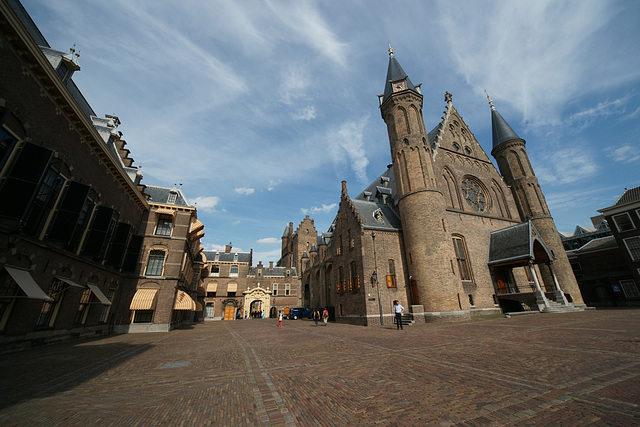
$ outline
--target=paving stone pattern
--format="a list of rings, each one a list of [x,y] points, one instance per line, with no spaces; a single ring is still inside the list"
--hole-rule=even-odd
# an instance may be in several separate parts
[[[285,321],[283,328],[277,328],[275,319],[261,319],[203,323],[168,333],[119,335],[88,341],[69,342],[0,355],[0,425],[83,425],[287,426],[400,425],[640,425],[640,310],[628,309],[523,316],[441,325],[428,324],[408,326],[401,332],[393,326],[367,327],[339,324],[315,327],[311,320]]]

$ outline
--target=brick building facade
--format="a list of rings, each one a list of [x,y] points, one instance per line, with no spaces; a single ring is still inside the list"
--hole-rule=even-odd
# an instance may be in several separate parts
[[[276,317],[278,312],[301,305],[296,268],[275,266],[271,262],[268,267],[259,262],[256,266],[252,266],[253,252],[232,252],[232,247],[230,243],[223,251],[204,251],[204,267],[202,271],[203,279],[199,294],[199,298],[204,308],[204,320],[228,320],[260,317]]]
[[[159,247],[166,248],[166,271],[171,273],[159,287],[156,315],[147,318],[149,324],[175,325],[192,319],[196,306],[182,295],[195,297],[199,276],[199,232],[194,206],[164,207],[173,212],[175,234],[162,238],[154,233],[164,200],[155,200],[141,183],[142,176],[134,165],[118,127],[120,122],[117,116],[98,117],[73,81],[73,74],[81,69],[74,48],[65,53],[51,48],[18,0],[1,0],[0,5],[0,160],[0,349],[8,349],[80,337],[91,337],[116,331],[136,330],[136,316],[131,306],[137,288],[147,286],[150,280],[139,272],[148,264],[149,253]]]
[[[560,306],[566,309],[582,307],[582,298],[543,195],[526,153],[524,140],[515,133],[492,105],[493,150],[500,172],[495,167],[454,106],[449,92],[445,96],[446,105],[442,121],[427,133],[422,114],[423,97],[419,85],[414,85],[390,51],[389,69],[379,107],[388,130],[393,164],[356,197],[350,197],[344,181],[338,213],[328,231],[320,235],[302,236],[311,220],[306,218],[294,235],[283,235],[283,261],[300,266],[304,303],[313,307],[329,306],[337,320],[358,324],[391,323],[393,300],[409,308],[415,321],[450,321],[513,310],[532,310],[551,311]]]

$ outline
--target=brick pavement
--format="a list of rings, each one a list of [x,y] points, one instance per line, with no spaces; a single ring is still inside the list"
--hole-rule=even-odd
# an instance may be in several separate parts
[[[269,425],[304,426],[395,425],[640,425],[640,310],[601,310],[578,313],[534,315],[443,325],[413,325],[400,332],[391,327],[365,327],[336,324],[315,327],[311,321],[285,321],[284,328],[276,328],[274,319],[204,323],[168,333],[119,335],[90,341],[64,343],[0,355],[0,425],[211,425],[218,426]]]

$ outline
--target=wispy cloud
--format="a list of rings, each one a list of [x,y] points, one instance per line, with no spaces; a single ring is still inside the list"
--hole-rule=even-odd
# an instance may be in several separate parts
[[[194,198],[192,201],[197,207],[198,210],[212,213],[216,211],[216,207],[220,201],[219,197],[213,196],[203,196]]]
[[[568,102],[574,99],[577,95],[600,90],[612,84],[612,79],[596,77],[605,70],[611,70],[603,74],[629,79],[635,78],[640,71],[636,70],[623,76],[615,72],[626,59],[613,57],[610,47],[599,32],[618,13],[621,6],[599,1],[566,2],[551,0],[541,0],[534,2],[505,1],[486,3],[469,3],[462,9],[452,2],[440,2],[442,17],[440,24],[445,34],[443,38],[451,43],[451,54],[456,62],[457,70],[480,95],[482,88],[489,88],[493,98],[513,105],[522,113],[525,121],[535,125],[558,123]],[[487,21],[478,16],[490,16],[492,21],[501,25],[487,25]]]
[[[573,147],[565,149],[561,149],[545,155],[543,161],[536,162],[536,175],[540,181],[546,183],[554,185],[562,185],[575,182],[594,175],[598,169],[597,161],[591,153],[578,147]]]
[[[264,244],[277,244],[281,243],[281,239],[276,238],[272,237],[267,237],[269,238],[264,238],[257,240],[257,243]]]
[[[351,120],[344,123],[335,131],[331,131],[327,138],[329,151],[334,164],[339,165],[348,163],[360,182],[360,184],[365,184],[368,182],[366,172],[366,168],[369,163],[364,147],[363,135],[364,129],[368,122],[368,117],[363,117],[358,120]]]
[[[308,106],[299,110],[295,113],[292,114],[292,118],[295,120],[307,120],[305,121],[311,120],[316,118],[316,110],[314,106]]]
[[[235,188],[235,192],[242,195],[249,195],[254,193],[255,191],[255,189],[254,188],[246,187],[237,187],[239,188]]]
[[[325,203],[318,207],[319,206],[315,206],[308,208],[301,208],[301,212],[305,215],[310,214],[325,213],[329,213],[333,211],[334,211],[337,206],[337,203],[326,205]]]
[[[614,115],[618,115],[624,112],[628,100],[628,96],[611,101],[607,100],[599,103],[594,107],[575,113],[568,117],[567,121],[569,125],[575,122],[582,123],[586,125],[595,120],[604,117]]]
[[[630,163],[640,160],[640,149],[636,146],[624,145],[614,149],[610,147],[608,155],[606,156],[617,162]]]

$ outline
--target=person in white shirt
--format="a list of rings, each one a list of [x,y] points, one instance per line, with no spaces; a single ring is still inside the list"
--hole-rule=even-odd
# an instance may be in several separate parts
[[[393,305],[394,303],[394,309],[397,328],[398,329],[402,330],[403,329],[402,320],[402,314],[404,311],[404,306],[400,305],[398,300],[394,300]]]

